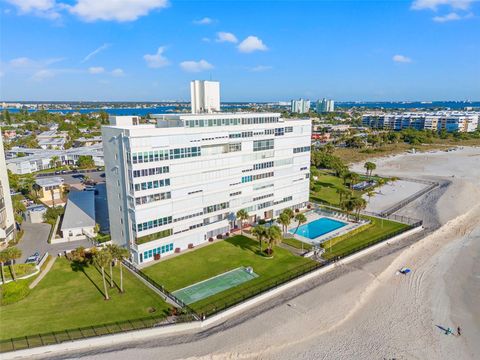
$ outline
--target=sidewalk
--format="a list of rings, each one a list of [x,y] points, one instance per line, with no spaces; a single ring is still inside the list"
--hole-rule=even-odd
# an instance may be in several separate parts
[[[30,289],[32,289],[36,286],[37,286],[39,282],[43,279],[50,270],[57,258],[58,257],[53,256],[52,257],[49,262],[46,266],[44,270],[40,272],[40,274],[29,286]]]

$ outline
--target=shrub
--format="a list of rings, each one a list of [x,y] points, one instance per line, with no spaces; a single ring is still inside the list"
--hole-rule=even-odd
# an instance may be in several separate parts
[[[265,225],[266,223],[267,222],[263,219],[260,219],[258,222],[259,225]]]
[[[181,251],[181,249],[177,247],[177,249],[176,247],[174,252],[176,253],[180,253]]]
[[[214,240],[211,236],[208,240],[209,242],[213,242]]]
[[[194,247],[193,243],[189,243],[191,244],[188,244],[188,249],[193,249]]]
[[[215,237],[218,239],[222,239],[223,238],[222,234],[219,234]]]
[[[230,235],[229,231],[228,233],[227,231],[225,234],[225,237],[229,237]]]

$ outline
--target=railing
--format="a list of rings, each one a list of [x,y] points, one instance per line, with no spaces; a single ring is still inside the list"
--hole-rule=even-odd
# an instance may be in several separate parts
[[[126,260],[123,260],[123,263],[128,269],[132,271],[143,279],[159,291],[169,299],[195,318],[195,319],[200,320],[199,315],[191,308],[181,300],[176,297],[166,289],[163,285],[159,284],[154,280],[144,273],[135,267],[133,264]]]
[[[45,333],[8,339],[0,341],[0,353],[5,352],[25,349],[42,346],[58,344],[69,341],[86,339],[98,336],[121,333],[138,330],[179,323],[187,322],[192,320],[192,316],[188,314],[171,317],[166,315],[141,318],[85,327]]]
[[[360,245],[332,258],[328,259],[321,263],[316,262],[304,264],[280,274],[274,278],[267,279],[250,286],[241,288],[234,293],[218,299],[197,309],[197,313],[203,314],[201,318],[214,315],[242,302],[276,288],[284,284],[289,281],[296,279],[306,274],[331,264],[352,254],[365,249],[371,246],[388,240],[395,236],[399,235],[414,228],[409,226],[391,233],[386,234],[371,241]]]

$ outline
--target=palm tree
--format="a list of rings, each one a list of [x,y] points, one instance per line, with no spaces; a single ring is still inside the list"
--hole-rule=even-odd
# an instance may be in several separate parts
[[[282,241],[282,235],[281,231],[279,227],[275,225],[271,226],[267,229],[266,235],[268,242],[268,246],[267,253],[272,255],[273,251],[273,246],[276,245]]]
[[[283,210],[282,213],[286,214],[290,219],[290,220],[294,218],[295,214],[294,216],[294,212],[291,208],[287,208]]]
[[[372,172],[376,169],[376,164],[372,162],[366,162],[364,165],[365,170],[366,168],[366,175],[371,177],[372,176]]]
[[[337,188],[336,192],[339,196],[339,203],[341,204],[343,201],[344,200],[349,198],[352,194],[353,193],[349,190],[344,188]]]
[[[355,210],[356,214],[356,220],[359,221],[361,211],[366,208],[367,204],[367,203],[364,198],[358,197],[356,197],[351,199],[353,210]]]
[[[297,221],[297,226],[295,232],[296,233],[301,224],[308,222],[306,217],[303,213],[299,213],[295,216],[295,220]]]
[[[5,284],[5,278],[4,267],[4,263],[8,261],[8,256],[5,250],[0,252],[0,263],[1,273],[2,283]]]
[[[120,292],[124,293],[123,282],[123,266],[122,261],[130,257],[130,253],[128,249],[120,247],[118,247],[117,251],[116,256],[119,261],[120,275]]]
[[[290,225],[291,219],[286,213],[282,212],[277,220],[278,223],[282,225],[282,230],[285,234],[289,225]]]
[[[59,163],[59,159],[60,160],[58,156],[54,155],[53,157],[52,155],[50,162],[50,166],[53,168],[57,168]]]
[[[108,293],[105,275],[105,267],[109,265],[111,263],[112,259],[110,254],[108,250],[104,249],[100,250],[94,255],[94,259],[96,263],[100,266],[102,275],[103,282],[105,295],[105,300],[109,300],[110,299]]]
[[[368,203],[369,203],[371,198],[376,194],[373,190],[369,190],[366,194],[368,198]]]
[[[110,280],[110,287],[112,288],[114,287],[113,282],[113,265],[114,261],[116,264],[117,256],[117,251],[118,245],[112,244],[108,244],[105,248],[108,253],[110,254],[112,261],[111,260],[109,264]]]
[[[243,236],[243,222],[246,220],[248,220],[249,216],[248,212],[244,209],[240,209],[236,214],[237,219],[240,220],[240,225],[241,233]]]
[[[358,182],[360,178],[358,174],[352,172],[350,176],[350,187],[353,187],[357,182],[358,184]]]
[[[21,257],[22,253],[23,252],[19,249],[15,247],[10,247],[5,250],[5,251],[7,255],[6,256],[8,261],[10,261],[9,265],[12,275],[14,281],[16,281],[16,276],[14,264],[15,260]]]
[[[340,205],[342,210],[343,210],[347,213],[347,217],[349,218],[351,213],[354,209],[354,203],[353,198],[347,198],[349,199],[344,199],[344,200]]]
[[[259,242],[260,251],[262,251],[262,241],[267,235],[267,228],[262,225],[256,225],[252,230],[252,235],[254,235],[257,239]]]

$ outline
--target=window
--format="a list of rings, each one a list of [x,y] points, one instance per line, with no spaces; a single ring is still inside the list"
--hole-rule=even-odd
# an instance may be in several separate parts
[[[135,200],[135,204],[137,205],[141,205],[159,201],[172,198],[171,197],[171,193],[169,192],[166,192],[162,193],[158,193],[146,196],[136,197]]]
[[[260,151],[272,149],[274,148],[274,140],[272,139],[268,139],[266,140],[255,140],[253,144],[253,151]]]
[[[293,132],[293,127],[289,126],[291,127],[285,127],[285,133],[289,133]]]
[[[304,147],[298,147],[293,149],[293,153],[309,152],[310,150],[310,146],[306,146]]]
[[[134,170],[133,173],[133,177],[135,178],[149,176],[161,174],[165,173],[169,173],[169,166],[164,166],[162,167],[157,167],[146,169],[138,170]]]
[[[275,128],[275,136],[283,136],[285,132],[285,129],[283,128]]]
[[[204,213],[209,213],[225,209],[229,207],[229,203],[227,202],[226,202],[218,204],[209,206],[203,209]]]
[[[168,224],[172,223],[172,217],[170,216],[153,220],[138,224],[137,227],[137,232],[139,232],[150,229],[162,226]],[[135,224],[133,224],[133,227],[135,231]]]
[[[142,256],[143,254],[143,259],[148,259],[152,257],[153,255],[162,254],[169,252],[173,250],[173,243],[171,243],[169,244],[163,245],[158,247],[151,250],[148,250],[143,253],[140,254],[140,260],[142,263]]]
[[[170,179],[160,179],[162,180],[158,180],[140,183],[138,184],[134,184],[134,187],[135,191],[140,191],[145,190],[154,189],[166,186],[170,186]]]
[[[273,161],[269,161],[269,162],[260,163],[258,164],[254,164],[253,169],[253,170],[257,170],[262,169],[269,168],[274,166],[274,162]]]

